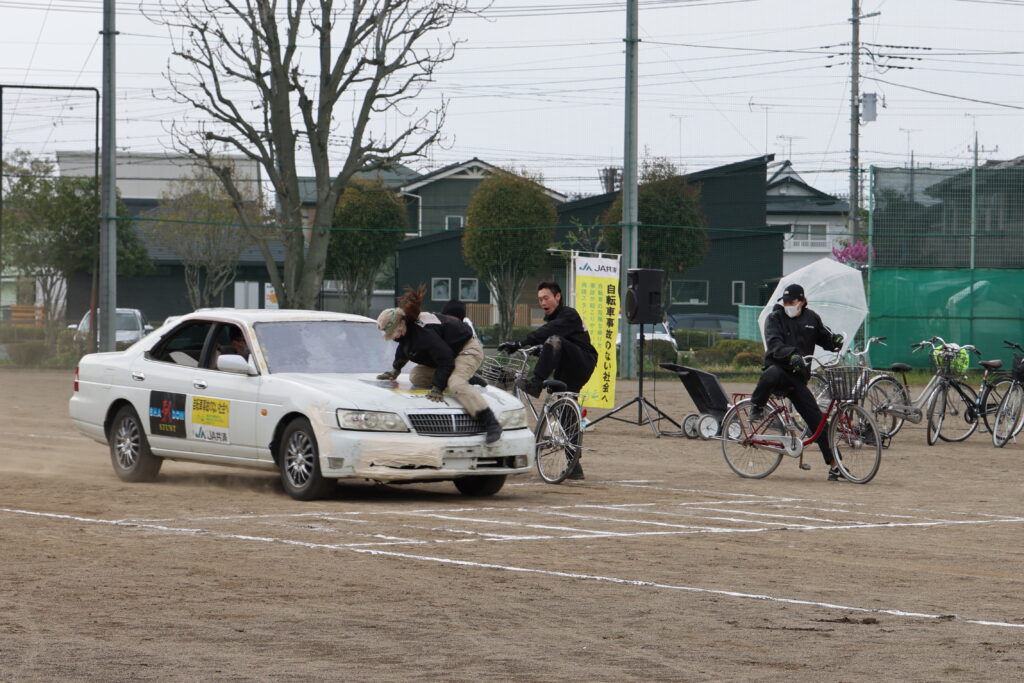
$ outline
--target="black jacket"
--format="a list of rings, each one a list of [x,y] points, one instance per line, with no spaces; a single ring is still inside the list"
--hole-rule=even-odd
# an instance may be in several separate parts
[[[556,335],[567,341],[576,345],[586,354],[594,359],[595,365],[598,353],[591,343],[590,335],[577,311],[570,307],[560,305],[544,318],[545,324],[527,335],[522,344],[527,347],[544,343],[550,337]]]
[[[443,314],[421,313],[416,325],[407,325],[407,332],[397,340],[398,346],[393,364],[394,369],[401,370],[408,361],[436,369],[432,383],[436,387],[442,390],[447,389],[448,380],[454,368],[454,358],[472,337],[471,329],[460,320]]]
[[[815,345],[829,351],[839,350],[833,340],[834,334],[822,321],[819,315],[805,306],[800,315],[795,318],[789,318],[782,305],[776,304],[766,320],[764,333],[766,342],[765,369],[776,364],[790,371],[794,370],[789,358],[797,354],[803,356],[812,355]]]

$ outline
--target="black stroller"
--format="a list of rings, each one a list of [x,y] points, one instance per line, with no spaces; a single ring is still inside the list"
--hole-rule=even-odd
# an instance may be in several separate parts
[[[699,413],[687,415],[682,422],[682,433],[688,438],[712,439],[718,435],[721,422],[726,412],[732,407],[725,391],[717,376],[711,373],[694,368],[671,363],[660,363],[660,367],[677,374]]]

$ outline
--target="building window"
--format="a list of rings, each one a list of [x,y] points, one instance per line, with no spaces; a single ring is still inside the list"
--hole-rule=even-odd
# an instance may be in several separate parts
[[[474,302],[478,301],[478,279],[474,278],[459,278],[459,300],[466,302]]]
[[[457,215],[453,216],[445,216],[445,230],[455,230],[462,229],[463,225],[463,216]]]
[[[823,224],[795,224],[792,226],[791,241],[792,245],[798,247],[828,247],[827,225]]]
[[[431,299],[434,301],[446,302],[451,299],[451,278],[432,278],[431,289]]]
[[[731,302],[734,305],[743,305],[745,302],[745,281],[733,281],[731,287],[732,287]]]
[[[675,304],[698,305],[708,305],[708,281],[704,280],[695,281],[687,280],[673,280],[670,282],[671,298],[671,303]]]

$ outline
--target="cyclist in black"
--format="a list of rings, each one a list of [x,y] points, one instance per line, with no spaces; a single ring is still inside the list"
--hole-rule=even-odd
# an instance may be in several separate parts
[[[751,397],[752,407],[750,418],[751,422],[763,419],[765,407],[772,392],[784,392],[806,423],[809,434],[813,432],[821,420],[822,414],[816,400],[807,387],[810,371],[803,357],[813,354],[815,344],[830,352],[842,348],[844,337],[831,331],[816,313],[807,307],[807,303],[802,286],[793,284],[786,287],[781,298],[782,305],[776,304],[766,320],[764,333],[767,350],[765,356],[764,371]],[[826,432],[824,429],[816,441],[829,468],[828,480],[835,481],[843,478],[833,460]]]
[[[499,351],[512,352],[524,346],[543,345],[532,377],[521,381],[520,387],[531,396],[539,397],[545,380],[553,374],[554,379],[565,382],[567,390],[578,393],[588,381],[596,366],[598,353],[591,343],[590,336],[576,309],[562,305],[562,290],[556,282],[541,282],[537,288],[538,301],[545,314],[544,318],[545,324],[529,334],[521,341],[508,341],[498,345]],[[567,478],[580,480],[584,478],[582,468],[578,463]]]

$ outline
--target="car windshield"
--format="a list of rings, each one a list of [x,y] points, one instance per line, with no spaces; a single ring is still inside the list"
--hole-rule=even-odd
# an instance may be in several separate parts
[[[254,325],[257,341],[271,373],[299,372],[304,373],[336,373],[377,372],[381,368],[390,368],[394,358],[395,342],[386,342],[373,322],[311,320],[300,321],[262,322]]]
[[[116,316],[116,330],[125,331],[136,331],[140,329],[139,317],[133,312],[127,312],[119,311]],[[90,312],[87,311],[79,325],[79,329],[84,331],[89,329],[90,322]],[[100,312],[97,308],[97,316]]]

